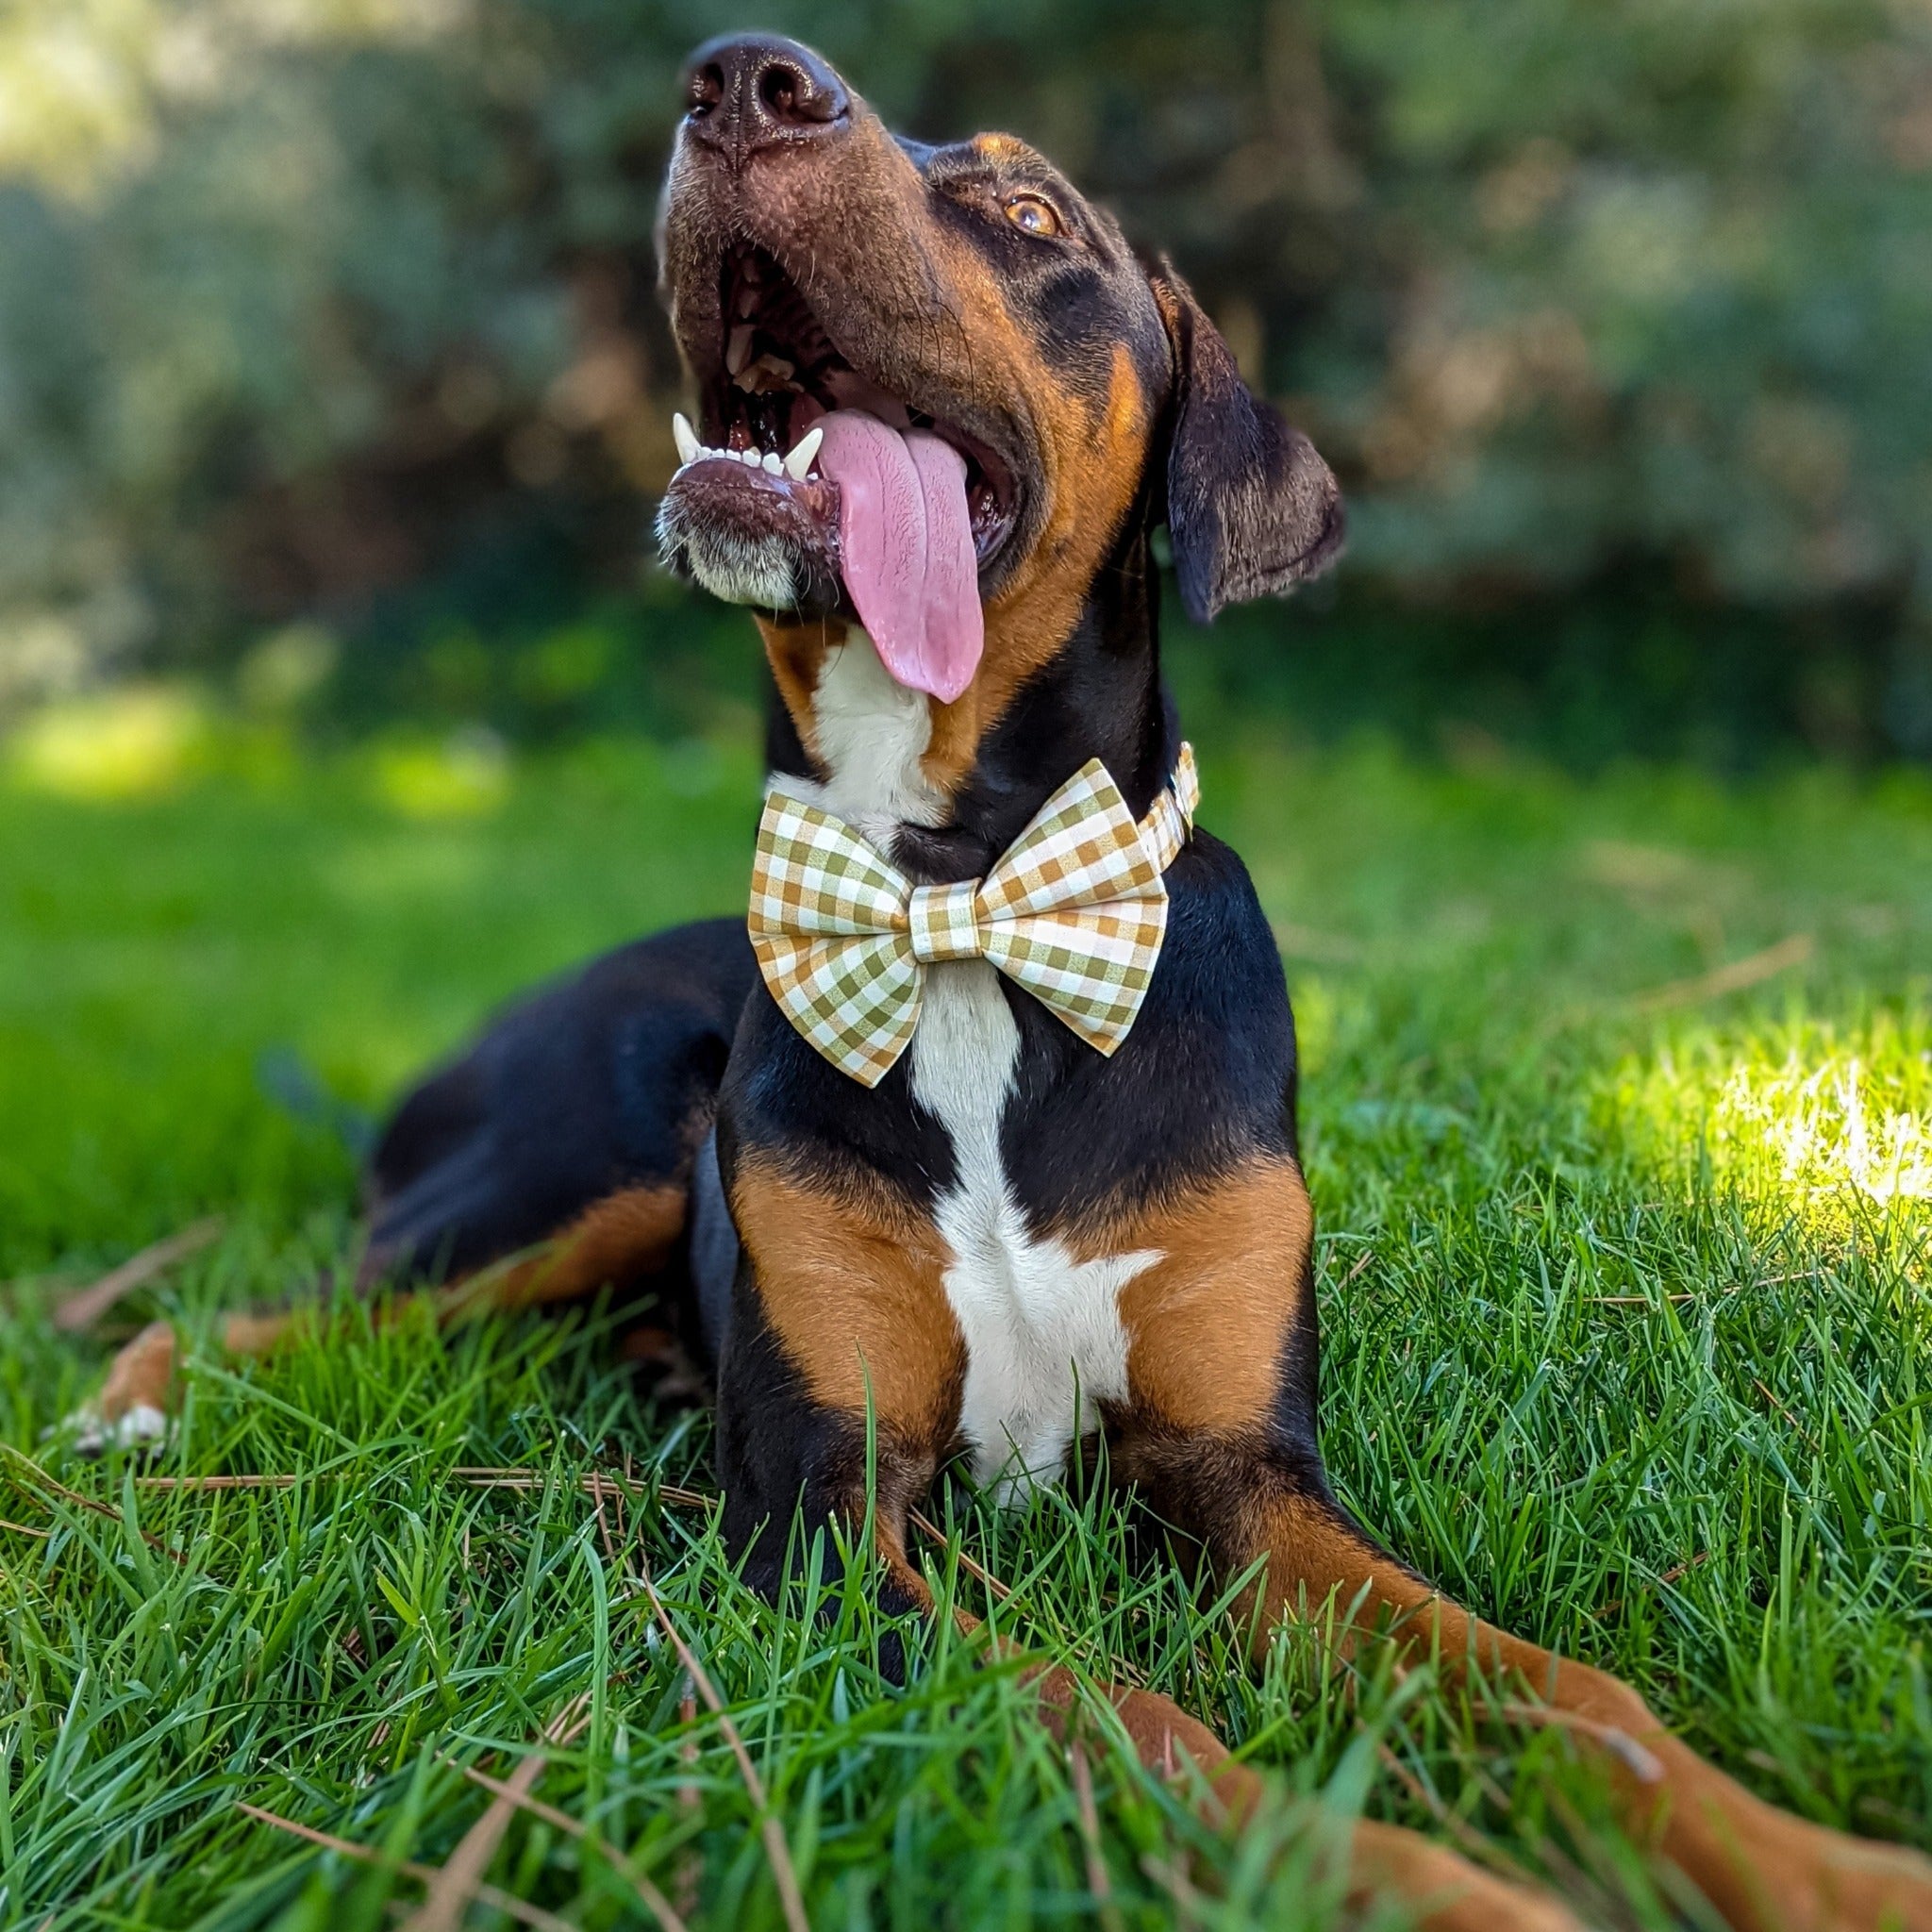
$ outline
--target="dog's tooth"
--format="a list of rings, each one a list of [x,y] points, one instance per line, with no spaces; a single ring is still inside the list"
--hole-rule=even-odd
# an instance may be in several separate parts
[[[738,317],[741,320],[748,320],[755,314],[759,301],[758,291],[753,287],[748,285],[740,290],[735,307]]]
[[[759,470],[762,466],[762,457],[760,452],[755,448],[747,448],[740,453],[740,458],[748,468]]]
[[[687,465],[698,458],[703,449],[691,425],[681,412],[675,412],[672,426],[680,464]]]
[[[783,474],[783,461],[776,453],[768,452],[762,458],[761,468],[770,475],[778,475]]]
[[[811,464],[824,440],[824,433],[822,427],[814,426],[802,437],[783,460],[783,469],[793,480],[802,481],[807,478]]]
[[[755,330],[748,324],[740,324],[731,330],[727,346],[726,360],[727,373],[735,378],[744,370],[750,358],[750,349]]]

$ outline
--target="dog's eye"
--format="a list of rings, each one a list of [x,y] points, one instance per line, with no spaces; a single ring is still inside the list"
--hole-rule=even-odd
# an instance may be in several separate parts
[[[1004,204],[1004,211],[1008,221],[1028,234],[1041,237],[1055,237],[1064,232],[1061,222],[1053,206],[1038,194],[1023,193],[1008,198]]]

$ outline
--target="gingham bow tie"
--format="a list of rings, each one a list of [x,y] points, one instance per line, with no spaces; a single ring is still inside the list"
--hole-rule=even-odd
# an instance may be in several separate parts
[[[1168,911],[1163,874],[1189,834],[1199,791],[1191,748],[1182,745],[1174,776],[1138,826],[1107,769],[1094,758],[1059,788],[985,878],[940,886],[915,886],[848,824],[775,785],[768,794],[758,836],[748,929],[766,985],[792,1025],[824,1058],[870,1089],[903,1054],[918,1023],[926,968],[939,961],[984,957],[1103,1054],[1110,1056],[1134,1024],[1159,955]]]

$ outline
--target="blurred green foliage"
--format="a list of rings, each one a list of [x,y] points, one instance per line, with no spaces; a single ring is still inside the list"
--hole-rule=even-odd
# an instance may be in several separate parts
[[[1607,689],[1676,729],[1684,675],[1651,676],[1657,636],[1749,635],[1742,705],[1834,749],[1932,751],[1932,11],[1919,0],[876,0],[837,7],[784,3],[761,13],[823,46],[898,125],[930,135],[1002,125],[1031,137],[1191,275],[1249,372],[1310,428],[1349,486],[1357,522],[1344,613],[1387,635],[1420,625],[1407,654],[1559,705],[1599,646],[1564,643],[1579,607],[1607,612]],[[459,677],[460,641],[570,637],[558,615],[635,588],[649,493],[671,466],[666,417],[677,375],[653,299],[648,228],[684,51],[732,18],[675,0],[15,0],[0,22],[0,713],[129,666],[220,664],[297,618],[423,659],[397,686]],[[529,676],[586,691],[597,681],[555,641]]]

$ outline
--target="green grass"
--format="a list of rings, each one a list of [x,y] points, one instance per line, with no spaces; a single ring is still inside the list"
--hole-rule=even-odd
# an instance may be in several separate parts
[[[1076,1781],[1007,1674],[944,1631],[924,1640],[907,1689],[883,1684],[865,1566],[774,1609],[737,1587],[703,1510],[664,1502],[658,1484],[709,1488],[707,1420],[649,1406],[606,1343],[612,1309],[457,1334],[340,1316],[321,1342],[238,1370],[207,1345],[218,1308],[288,1293],[352,1238],[353,1165],[337,1133],[265,1097],[259,1058],[291,1049],[366,1109],[531,978],[637,929],[740,904],[757,788],[748,736],[713,749],[613,742],[514,761],[372,749],[319,765],[257,745],[167,795],[76,802],[24,762],[0,804],[0,1434],[108,1514],[17,1484],[0,1501],[0,1924],[384,1925],[423,1895],[396,1860],[439,1863],[490,1801],[458,1767],[505,1774],[541,1729],[581,1696],[586,1729],[556,1753],[538,1792],[591,1834],[518,1816],[489,1875],[573,1925],[644,1923],[638,1872],[714,1928],[781,1923],[768,1856],[731,1750],[654,1625],[646,1573],[724,1697],[775,1806],[816,1927],[1091,1924],[1099,1907]],[[1285,936],[1305,1043],[1304,1115],[1321,1235],[1326,1448],[1339,1488],[1392,1545],[1487,1615],[1633,1677],[1673,1724],[1753,1786],[1814,1818],[1932,1846],[1932,786],[1805,774],[1734,791],[1664,770],[1577,780],[1506,758],[1424,768],[1373,743],[1317,752],[1229,725],[1203,734],[1207,824],[1241,846]],[[1239,1846],[1208,1834],[1093,1726],[1089,1749],[1111,1925],[1330,1924],[1329,1830],[1357,1806],[1443,1832],[1442,1812],[1619,1926],[1696,1920],[1669,1876],[1604,1825],[1604,1795],[1558,1735],[1477,1721],[1370,1651],[1346,1674],[1292,1633],[1256,1675],[1224,1612],[1131,1505],[1091,1484],[1004,1518],[957,1487],[933,1504],[953,1542],[923,1550],[941,1590],[1036,1647],[1173,1691],[1279,1774],[1281,1806]],[[127,1460],[82,1465],[48,1431],[97,1377],[108,1344],[55,1333],[57,1292],[210,1210],[227,1232],[122,1311],[176,1316],[194,1341],[166,1474],[299,1474],[292,1489],[158,1492]],[[368,1847],[390,1864],[362,1866],[249,1818],[243,1801]],[[1803,935],[1810,956],[1730,994],[1712,973]],[[637,1493],[600,1520],[579,1482],[593,1467],[629,1475]],[[479,1491],[451,1478],[462,1465],[522,1466],[539,1487]],[[960,1548],[1011,1590],[1003,1603],[957,1564]]]

